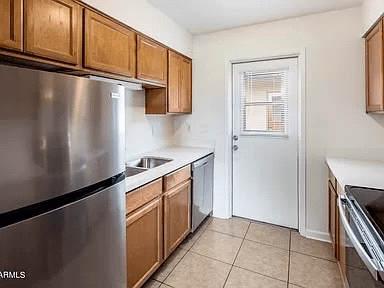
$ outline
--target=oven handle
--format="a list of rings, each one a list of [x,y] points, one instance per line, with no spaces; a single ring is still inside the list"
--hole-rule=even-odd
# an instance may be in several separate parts
[[[374,263],[375,259],[371,259],[361,245],[359,241],[352,230],[352,229],[349,224],[345,214],[343,204],[343,200],[346,198],[342,196],[339,196],[337,201],[338,203],[338,207],[343,225],[346,232],[347,233],[352,244],[356,250],[361,259],[364,263],[376,281],[380,280],[378,275],[379,271],[376,264]]]

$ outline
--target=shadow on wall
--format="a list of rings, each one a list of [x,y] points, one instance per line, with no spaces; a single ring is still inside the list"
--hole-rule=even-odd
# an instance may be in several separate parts
[[[368,114],[371,118],[381,126],[384,128],[384,114],[374,114],[370,113],[372,114]]]

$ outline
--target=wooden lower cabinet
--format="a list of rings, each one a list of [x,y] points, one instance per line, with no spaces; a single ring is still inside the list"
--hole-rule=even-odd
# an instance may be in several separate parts
[[[345,231],[342,222],[341,223],[341,218],[339,218],[339,239],[338,260],[339,260],[338,264],[343,284],[345,287],[346,277],[346,246]]]
[[[156,269],[161,265],[163,258],[163,212],[162,197],[159,197],[130,215],[126,218],[127,261],[128,288],[137,287],[141,287]]]
[[[190,231],[191,227],[191,181],[189,180],[168,191],[164,195],[164,252],[165,258],[169,256],[177,247],[183,240]]]
[[[338,195],[331,183],[331,181],[328,181],[328,186],[329,208],[329,231],[332,245],[335,258],[338,259],[338,255],[339,235],[338,231],[339,225],[339,219],[338,214],[337,199]]]
[[[189,179],[191,176],[191,167],[192,166],[188,165],[186,166],[181,168],[165,176],[163,181],[164,191],[168,191],[185,181]]]
[[[338,204],[338,197],[345,195],[344,189],[337,180],[329,168],[328,175],[328,186],[329,208],[329,233],[334,255],[337,261],[339,269],[341,280],[345,286],[346,272],[346,244],[345,233],[339,211]]]

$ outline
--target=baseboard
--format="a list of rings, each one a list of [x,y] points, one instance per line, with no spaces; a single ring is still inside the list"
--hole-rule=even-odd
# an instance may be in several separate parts
[[[330,240],[329,233],[325,232],[321,232],[319,231],[306,229],[306,233],[305,237],[307,237],[307,238],[321,241],[326,242],[330,242]]]

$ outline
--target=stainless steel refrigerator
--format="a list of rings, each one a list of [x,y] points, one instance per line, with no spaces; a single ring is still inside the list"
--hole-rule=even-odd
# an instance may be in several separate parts
[[[0,287],[49,288],[126,288],[125,200],[124,180],[125,124],[125,113],[124,88],[117,85],[77,77],[0,65],[0,275]]]

